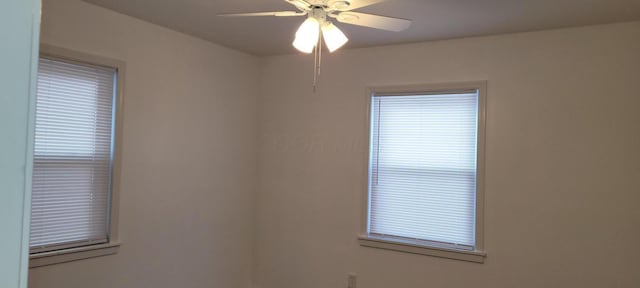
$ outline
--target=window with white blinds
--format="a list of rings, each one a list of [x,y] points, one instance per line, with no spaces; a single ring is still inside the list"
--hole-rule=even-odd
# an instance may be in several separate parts
[[[37,86],[34,163],[33,179],[30,245],[31,252],[35,253],[108,242],[109,238],[109,218],[114,126],[115,89],[117,69],[62,60],[41,56],[39,63]]]
[[[371,116],[368,219],[367,228],[368,236],[423,246],[472,251],[476,245],[476,191],[479,95],[477,90],[456,91],[432,93],[374,94],[371,99]]]

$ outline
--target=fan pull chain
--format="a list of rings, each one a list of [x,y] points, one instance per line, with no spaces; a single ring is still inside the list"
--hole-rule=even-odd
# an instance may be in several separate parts
[[[317,44],[314,48],[314,58],[313,77],[313,85],[312,89],[314,94],[316,92],[317,80],[317,74],[318,56],[317,58],[318,53],[318,49]]]
[[[321,71],[322,50],[322,37],[319,37],[319,40],[318,45],[315,46],[314,51],[314,71],[313,90],[314,94],[317,90],[317,81]]]
[[[317,75],[320,76],[321,72],[322,51],[323,41],[323,37],[319,37],[318,59],[317,68]]]

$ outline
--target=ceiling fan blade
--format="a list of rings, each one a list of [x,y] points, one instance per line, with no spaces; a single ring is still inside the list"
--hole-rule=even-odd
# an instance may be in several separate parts
[[[276,16],[280,17],[297,16],[301,16],[306,14],[306,12],[286,11],[275,11],[273,12],[265,12],[243,13],[238,13],[222,14],[218,14],[218,16],[229,17],[237,17],[256,16]]]
[[[335,15],[328,15],[335,18],[340,22],[344,23],[361,26],[396,32],[401,31],[407,29],[410,25],[412,21],[404,19],[376,15],[349,11],[350,12],[343,12],[339,14]]]
[[[340,11],[348,11],[357,9],[375,4],[385,1],[383,0],[351,0],[349,5],[348,8],[344,9],[337,9]]]

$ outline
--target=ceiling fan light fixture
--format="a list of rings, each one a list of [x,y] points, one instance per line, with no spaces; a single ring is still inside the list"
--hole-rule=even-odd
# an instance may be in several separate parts
[[[316,18],[312,17],[308,17],[301,25],[297,31],[293,45],[296,49],[304,53],[311,53],[318,42],[320,30],[320,24]]]
[[[321,27],[324,40],[329,51],[329,52],[333,52],[340,48],[349,41],[348,39],[342,31],[331,22],[327,21],[327,22],[323,23],[322,27]]]

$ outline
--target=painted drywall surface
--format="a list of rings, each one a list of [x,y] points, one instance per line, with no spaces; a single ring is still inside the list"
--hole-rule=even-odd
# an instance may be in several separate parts
[[[31,288],[128,287],[250,287],[252,253],[251,249],[256,151],[256,97],[259,59],[76,0],[45,0],[43,4],[42,43],[126,61],[124,121],[119,220],[122,244],[119,254],[38,268],[30,269]]]
[[[37,63],[38,42],[40,15],[40,2],[36,0],[11,0],[3,3],[0,12],[0,63],[0,130],[0,229],[2,233],[0,237],[0,288],[23,288],[27,287],[29,225],[32,158],[33,136],[35,71]]]
[[[632,23],[342,51],[324,56],[318,94],[311,93],[313,56],[299,55],[271,57],[264,62],[260,103],[260,153],[254,281],[259,288],[304,288],[346,287],[347,272],[357,272],[359,288],[492,287],[640,287],[640,208],[640,123],[638,82],[640,73],[640,22]],[[452,82],[488,80],[486,147],[485,228],[486,263],[481,264],[361,247],[357,243],[365,185],[366,117],[366,86]]]

